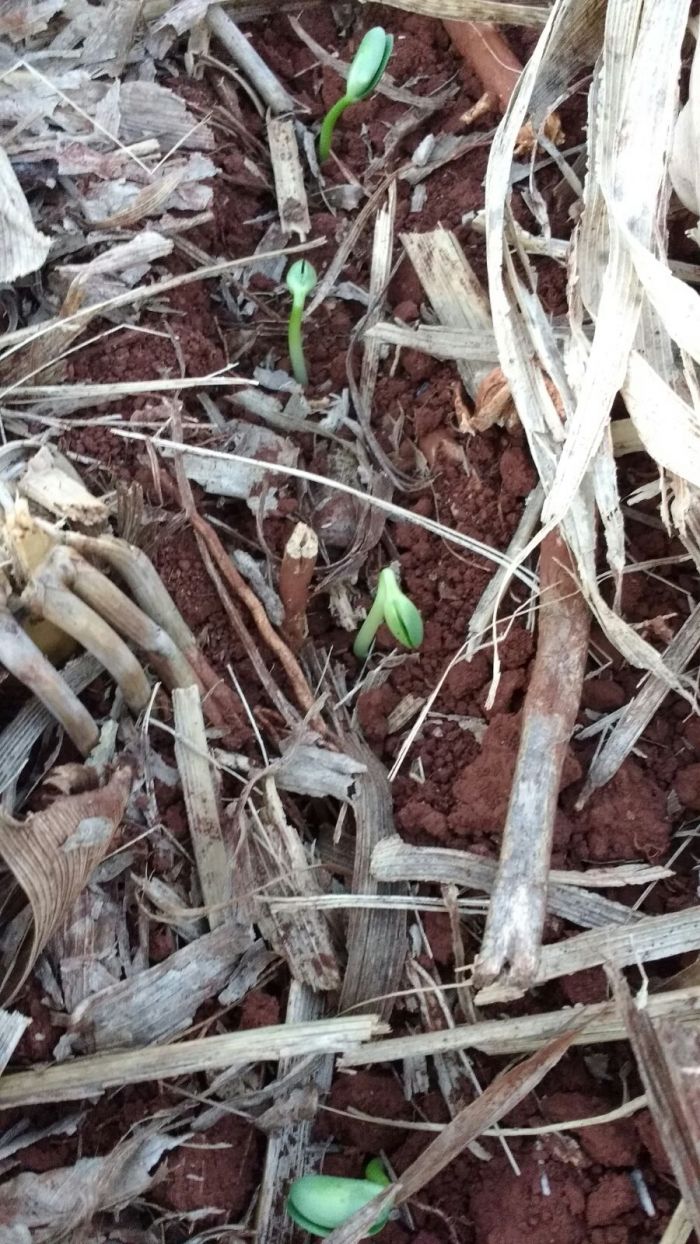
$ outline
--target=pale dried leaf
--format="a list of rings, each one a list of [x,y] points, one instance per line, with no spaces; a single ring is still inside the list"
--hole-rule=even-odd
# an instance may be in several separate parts
[[[35,742],[53,722],[51,714],[40,701],[33,697],[16,712],[13,720],[0,734],[0,794],[4,794],[21,773],[28,762]],[[89,654],[85,653],[63,667],[62,676],[72,691],[79,695],[100,674],[102,666]]]
[[[381,207],[376,216],[371,259],[369,293],[369,309],[362,330],[364,342],[360,384],[360,392],[364,409],[370,412],[378,373],[381,351],[381,343],[373,338],[365,339],[367,332],[380,317],[391,272],[396,208],[396,185],[394,181],[388,188],[386,204]]]
[[[38,231],[34,225],[29,207],[6,152],[3,147],[0,151],[0,282],[11,282],[22,276],[40,269],[46,260],[50,246],[50,239]]]
[[[275,778],[281,789],[318,798],[330,797],[346,802],[351,796],[351,787],[358,777],[366,772],[366,766],[357,758],[313,744],[301,743],[292,740],[282,745],[283,758],[274,767]]]
[[[166,10],[152,23],[152,31],[157,32],[170,28],[178,36],[184,33],[203,18],[214,0],[176,0],[176,3],[168,3]]]
[[[291,440],[279,436],[264,427],[255,427],[240,420],[230,420],[227,427],[231,446],[239,455],[261,461],[263,465],[251,465],[235,461],[232,457],[226,458],[205,459],[193,453],[184,452],[182,456],[183,465],[188,478],[199,484],[207,492],[217,496],[234,497],[246,500],[253,513],[257,515],[260,509],[262,485],[265,478],[265,461],[282,466],[296,467],[300,451]],[[277,490],[273,487],[267,487],[262,505],[264,514],[275,512],[277,505]]]
[[[106,852],[109,838],[104,837],[99,845],[66,851],[65,844],[86,819],[101,816],[109,823],[112,835],[121,821],[131,789],[132,773],[129,765],[121,765],[101,790],[56,799],[46,810],[31,814],[21,823],[0,812],[0,854],[26,896],[28,927],[17,954],[3,964],[2,995],[5,1000],[12,998],[26,978],[39,953],[71,908],[81,890]]]
[[[582,806],[594,790],[611,780],[665,699],[668,689],[665,681],[648,674],[636,695],[624,706],[611,731],[593,760],[577,805]],[[696,606],[667,647],[664,656],[667,667],[679,673],[684,671],[700,645],[700,606]]]
[[[170,89],[155,82],[131,80],[122,82],[120,93],[120,106],[121,120],[119,138],[125,144],[135,143],[142,139],[157,139],[163,154],[169,153],[175,147],[186,149],[212,151],[216,144],[212,130],[195,115],[189,111],[183,98]]]
[[[91,188],[80,200],[82,211],[88,221],[104,229],[125,228],[133,225],[145,217],[161,215],[167,210],[201,212],[209,206],[212,200],[212,187],[201,183],[216,175],[216,167],[208,157],[195,153],[185,159],[169,161],[162,174],[151,177],[145,186],[140,187],[136,180],[124,180],[107,182]]]
[[[428,298],[443,326],[452,329],[462,329],[472,333],[486,332],[490,338],[492,331],[491,317],[486,295],[453,233],[441,227],[425,233],[406,233],[401,235],[401,240]],[[468,392],[474,397],[481,382],[489,372],[490,367],[462,360],[458,362],[458,369]]]
[[[304,848],[296,828],[287,820],[273,780],[270,776],[265,783],[266,803],[260,811],[251,806],[248,814],[241,809],[232,818],[236,864],[234,883],[242,912],[258,926],[266,939],[279,954],[287,960],[293,978],[315,990],[326,991],[338,989],[341,978],[340,968],[328,918],[311,907],[292,912],[271,912],[267,903],[258,900],[258,893],[266,899],[298,895],[314,897],[321,893],[317,872],[310,868]]]
[[[108,509],[104,502],[91,494],[66,460],[46,444],[27,462],[26,469],[18,484],[20,494],[56,517],[88,526],[104,524],[108,516]]]
[[[368,327],[364,334],[367,339],[386,344],[424,352],[436,358],[482,363],[488,366],[489,370],[496,365],[498,354],[492,328],[471,331],[437,325],[420,324],[412,327],[396,322],[382,321]]]
[[[68,264],[60,266],[55,270],[56,284],[60,293],[64,287],[68,303],[80,294],[80,305],[84,306],[103,301],[134,286],[145,276],[154,260],[168,256],[174,248],[172,240],[153,230],[145,229],[129,241],[109,248],[85,264]]]
[[[669,164],[669,176],[676,194],[687,209],[700,217],[700,161],[698,157],[700,142],[700,56],[696,42],[690,76],[687,102],[681,109],[676,121],[673,136],[673,142]]]
[[[667,1226],[659,1244],[686,1244],[693,1233],[693,1229],[688,1217],[684,1202],[680,1201],[677,1206]]]
[[[639,353],[634,350],[629,359],[627,372],[622,389],[628,411],[643,447],[658,464],[696,486],[700,486],[700,417],[695,409],[674,392]]]
[[[79,1229],[89,1224],[95,1214],[124,1207],[145,1193],[152,1184],[156,1167],[164,1154],[181,1143],[181,1138],[156,1134],[122,1140],[112,1152],[103,1157],[79,1159],[73,1166],[40,1172],[25,1172],[0,1185],[0,1219],[11,1228],[25,1228],[34,1244],[60,1244],[77,1239]]]
[[[17,1012],[0,1009],[0,1074],[4,1071],[21,1037],[31,1022],[30,1018]]]
[[[84,64],[89,65],[92,73],[97,76],[105,73],[115,78],[119,77],[123,72],[128,54],[132,46],[141,9],[141,0],[108,0],[97,8],[92,20],[90,30],[83,43],[82,54]]]
[[[71,1015],[68,1033],[72,1040],[72,1048],[85,1052],[113,1049],[132,1049],[167,1041],[190,1028],[199,1007],[216,996],[225,986],[240,956],[251,943],[246,931],[237,931],[225,925],[185,946],[151,968],[101,990],[82,1002]]]
[[[88,997],[116,983],[119,979],[121,968],[117,952],[118,941],[125,918],[122,907],[105,896],[93,883],[80,894],[63,926],[54,936],[49,944],[48,953],[56,964],[66,1010],[71,1012]]]
[[[313,1158],[310,1146],[313,1115],[313,1110],[309,1118],[288,1123],[269,1137],[257,1204],[256,1239],[258,1244],[291,1244],[297,1231],[286,1211],[286,1199],[290,1181],[313,1171]],[[294,981],[291,985],[285,1020],[288,1024],[320,1018],[323,1012],[322,999],[318,994]],[[307,1094],[311,1094],[311,1106],[330,1091],[333,1072],[333,1059],[326,1056],[316,1060],[310,1066],[304,1059],[305,1069],[302,1084]],[[291,1059],[281,1060],[278,1073],[279,1080],[293,1073],[298,1063]],[[281,1103],[283,1109],[288,1109],[288,1097],[283,1097]],[[278,1104],[275,1097],[272,1109]]]

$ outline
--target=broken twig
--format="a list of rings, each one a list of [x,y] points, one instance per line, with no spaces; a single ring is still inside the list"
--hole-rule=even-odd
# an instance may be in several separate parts
[[[570,554],[557,530],[546,535],[541,548],[539,630],[537,650],[523,711],[522,731],[501,848],[499,866],[475,973],[478,985],[488,984],[501,976],[519,988],[530,986],[537,972],[547,901],[548,875],[556,810],[564,761],[578,710],[587,656],[590,616],[586,601],[576,586]]]

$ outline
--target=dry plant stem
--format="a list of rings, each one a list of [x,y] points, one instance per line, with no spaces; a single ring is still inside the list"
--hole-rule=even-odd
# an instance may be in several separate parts
[[[123,578],[137,602],[153,621],[167,633],[184,656],[200,684],[207,692],[204,702],[204,711],[210,723],[215,727],[230,728],[240,715],[239,704],[230,688],[221,679],[198,648],[195,638],[179,612],[148,557],[143,551],[116,537],[108,536],[90,537],[75,533],[62,533],[61,539],[71,547],[105,562]]]
[[[73,550],[61,549],[56,551],[55,562],[60,566],[64,581],[79,597],[133,644],[145,652],[151,665],[169,689],[198,685],[196,675],[187,661],[165,630],[154,622],[102,573]]]
[[[570,554],[557,530],[543,539],[540,560],[540,601],[537,652],[523,710],[522,731],[501,848],[500,860],[481,949],[475,968],[475,983],[485,985],[502,975],[518,988],[527,988],[535,978],[539,962],[542,932],[547,906],[547,889],[553,831],[563,765],[579,706],[587,656],[590,621],[588,605],[575,584]]]
[[[4,606],[4,601],[0,596],[0,661],[6,669],[33,693],[60,723],[79,751],[85,756],[91,752],[99,737],[98,727],[80,701],[57,671],[17,623],[11,613]]]
[[[301,647],[307,632],[306,612],[308,604],[309,592],[318,554],[318,540],[314,531],[300,521],[293,530],[286,545],[279,572],[279,592],[284,608],[283,630],[290,647],[296,651]]]
[[[232,600],[225,581],[235,592],[239,583],[244,586],[247,603],[252,600],[268,631],[296,665],[296,661],[279,639],[269,623],[264,607],[231,562],[214,530],[197,512],[190,483],[183,466],[182,456],[175,457],[176,486],[165,471],[161,471],[161,486],[171,494],[178,497],[188,518],[194,529],[200,555],[233,628],[241,640],[257,674],[270,699],[290,727],[298,724],[289,705],[263,660],[239,610]],[[321,722],[318,729],[322,732],[326,729]],[[176,431],[182,432],[176,419]]]
[[[578,1026],[573,1023],[572,1030],[555,1040],[523,1062],[499,1074],[481,1095],[459,1112],[456,1116],[389,1188],[327,1237],[329,1244],[354,1244],[365,1236],[367,1230],[385,1209],[403,1202],[418,1193],[462,1152],[465,1147],[512,1110],[532,1092],[552,1068],[560,1061],[572,1043]],[[0,1105],[2,1100],[2,1088],[0,1084]]]
[[[668,692],[668,687],[662,680],[649,673],[645,677],[637,694],[624,707],[613,728],[593,760],[583,788],[578,798],[576,808],[581,809],[594,791],[611,780],[663,702]],[[696,606],[668,645],[664,653],[664,662],[675,672],[682,674],[693,657],[700,643],[700,604]]]
[[[138,715],[146,706],[150,697],[150,686],[144,670],[126,645],[115,632],[96,612],[83,602],[66,587],[60,572],[47,561],[26,587],[21,598],[33,616],[43,618],[67,633],[98,660],[117,682],[130,709]]]
[[[422,882],[430,884],[453,885],[463,888],[482,890],[489,894],[494,892],[498,867],[496,862],[459,849],[414,846],[395,836],[379,843],[372,855],[372,874],[378,880],[389,882]],[[626,905],[571,883],[576,874],[563,882],[561,873],[550,870],[547,877],[547,912],[584,928],[598,928],[615,925],[630,925],[642,919],[642,915]]]
[[[241,68],[269,109],[274,113],[294,112],[295,101],[278,80],[236,24],[220,5],[214,5],[207,11],[206,21],[209,27],[226,49],[236,64]]]
[[[504,37],[494,25],[488,22],[444,20],[444,25],[455,47],[477,75],[486,93],[494,99],[501,113],[505,113],[523,68]],[[562,132],[561,125],[557,113],[552,113],[545,123],[545,132],[552,141],[558,141]],[[522,129],[519,139],[523,146],[531,147],[535,138],[528,124]]]
[[[211,929],[233,920],[233,887],[231,883],[231,867],[222,832],[219,811],[219,795],[209,755],[199,690],[194,686],[175,690],[172,697],[175,728],[175,755],[180,776],[203,901],[209,909],[207,918]]]
[[[485,91],[493,96],[501,112],[505,112],[515,86],[522,71],[522,66],[505,39],[494,25],[484,22],[444,20],[444,25],[455,47],[477,75]]]
[[[693,1230],[688,1218],[684,1202],[680,1200],[669,1222],[662,1238],[660,1244],[686,1244],[692,1234]]]
[[[449,1052],[475,1049],[498,1057],[527,1053],[565,1032],[573,1020],[581,1024],[573,1041],[574,1045],[598,1045],[625,1040],[626,1029],[615,1002],[609,1001],[514,1018],[485,1020],[432,1032],[420,1032],[412,1036],[389,1038],[375,1043],[365,1051],[361,1049],[344,1056],[340,1064],[342,1068],[376,1063],[395,1062],[412,1057],[428,1057]],[[696,1026],[700,1005],[700,988],[649,994],[648,1004],[649,1014],[654,1018],[668,1018],[689,1026]]]
[[[399,989],[407,952],[406,912],[375,908],[349,911],[347,937],[348,958],[339,1005],[341,1011],[351,1009],[378,1010],[384,1019],[389,1017],[396,1001],[394,994]],[[366,767],[366,773],[356,776],[353,805],[356,825],[356,838],[352,885],[353,893],[374,894],[401,892],[401,887],[377,882],[371,875],[372,853],[379,842],[394,833],[391,787],[385,769],[370,749],[346,735],[342,740],[343,750]]]
[[[276,707],[281,717],[290,729],[299,725],[299,716],[283,694],[261,656],[253,637],[217,570],[209,551],[201,535],[197,532],[196,539],[198,548],[203,564],[213,583],[232,628],[238,636],[255,671],[272,704]]]
[[[667,1020],[652,1021],[644,1005],[637,1005],[621,972],[612,968],[610,973],[619,1010],[623,1017],[653,1118],[682,1195],[686,1213],[696,1235],[700,1238],[700,1079],[697,1074],[700,1063],[700,1037],[697,1027],[684,1027]]]
[[[226,584],[247,607],[253,618],[263,641],[280,662],[286,673],[298,704],[304,713],[314,712],[315,699],[301,668],[287,645],[275,632],[260,601],[233,565],[215,531],[193,508],[187,513],[195,531],[202,539]],[[325,734],[325,726],[316,716],[313,721],[314,727]]]
[[[320,1055],[346,1051],[387,1031],[374,1014],[272,1026],[130,1050],[97,1053],[64,1063],[3,1076],[0,1082],[0,1110],[22,1105],[82,1099],[99,1095],[109,1088],[222,1069],[230,1070],[252,1064],[297,1056]]]

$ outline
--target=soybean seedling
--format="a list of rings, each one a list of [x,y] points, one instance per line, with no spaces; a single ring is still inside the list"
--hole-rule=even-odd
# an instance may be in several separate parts
[[[300,259],[290,266],[286,275],[286,285],[292,296],[292,303],[288,324],[288,350],[293,373],[298,383],[304,387],[308,386],[308,373],[303,350],[302,333],[302,318],[306,299],[317,283],[317,274],[312,264],[307,259]]]
[[[322,1237],[329,1234],[375,1197],[391,1182],[380,1161],[374,1158],[366,1167],[364,1180],[315,1174],[301,1177],[292,1183],[287,1200],[287,1213],[296,1224],[311,1234]],[[385,1226],[391,1211],[385,1210],[369,1230],[368,1235],[375,1235]]]
[[[331,107],[323,121],[319,137],[318,149],[320,162],[326,161],[330,153],[335,126],[339,118],[347,107],[368,97],[378,84],[384,72],[393,47],[393,36],[389,34],[381,27],[374,27],[367,32],[360,43],[349,70],[345,94]]]
[[[354,655],[361,661],[367,657],[372,643],[381,624],[385,623],[395,639],[405,647],[414,649],[419,647],[423,639],[423,622],[420,612],[406,594],[402,592],[392,568],[385,568],[379,574],[375,597],[369,612],[357,635],[353,647]]]

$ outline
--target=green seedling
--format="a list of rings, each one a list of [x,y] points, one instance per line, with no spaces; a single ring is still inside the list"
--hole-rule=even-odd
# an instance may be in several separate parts
[[[304,387],[308,386],[308,373],[303,350],[302,331],[302,318],[306,299],[317,283],[317,274],[312,264],[307,259],[301,259],[290,265],[286,275],[286,285],[292,296],[292,304],[288,324],[288,350],[293,373],[298,383]]]
[[[365,1179],[358,1179],[321,1175],[308,1175],[295,1180],[291,1185],[287,1201],[287,1213],[296,1224],[311,1234],[322,1237],[329,1234],[375,1197],[390,1181],[379,1159],[372,1159],[365,1168]],[[391,1211],[386,1209],[368,1231],[368,1235],[375,1235],[385,1226]]]
[[[357,635],[352,651],[359,660],[363,660],[367,657],[372,643],[381,624],[385,623],[395,639],[405,647],[412,649],[418,648],[423,641],[423,622],[420,612],[409,598],[402,592],[391,568],[385,568],[379,574],[375,597],[367,617]]]
[[[384,72],[393,47],[393,36],[389,34],[381,27],[374,27],[367,32],[361,41],[349,70],[345,94],[334,104],[325,117],[320,131],[318,147],[320,162],[326,161],[330,153],[335,126],[339,118],[347,107],[368,97],[378,84]]]

